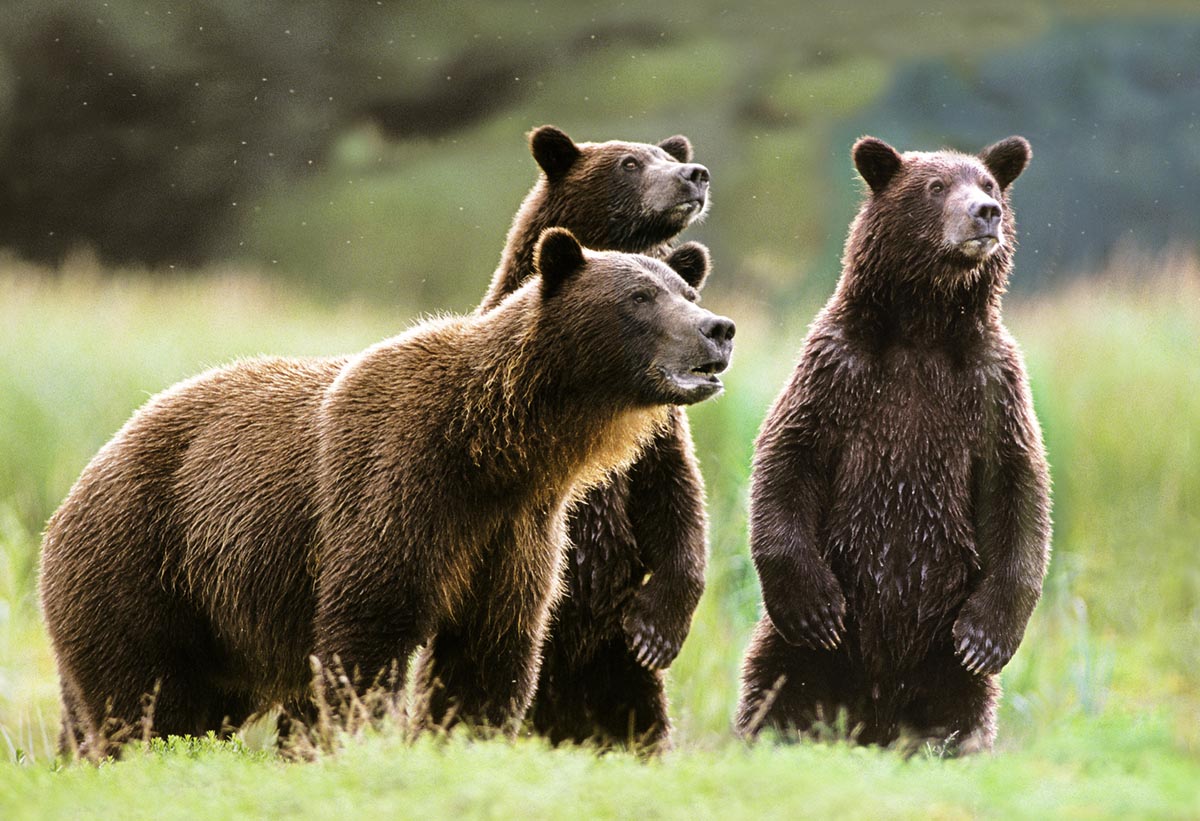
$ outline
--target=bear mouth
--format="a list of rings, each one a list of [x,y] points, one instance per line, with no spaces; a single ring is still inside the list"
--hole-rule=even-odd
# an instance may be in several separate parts
[[[673,371],[661,370],[662,375],[675,395],[675,402],[679,404],[692,404],[708,398],[722,391],[724,386],[717,374],[726,369],[728,362],[724,360],[713,360],[686,370]]]
[[[703,210],[705,203],[705,198],[693,198],[674,205],[671,210],[682,217],[689,217],[699,213]]]
[[[716,375],[726,369],[728,363],[721,360],[714,360],[691,369],[689,373],[697,376],[712,382],[720,383],[720,379]]]
[[[1000,245],[1000,240],[997,235],[988,233],[972,237],[959,243],[958,250],[970,258],[981,258],[991,255]]]

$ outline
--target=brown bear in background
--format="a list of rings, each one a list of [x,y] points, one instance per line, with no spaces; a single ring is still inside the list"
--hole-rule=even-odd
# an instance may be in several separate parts
[[[1049,472],[1020,351],[1000,320],[1001,297],[1011,270],[1015,228],[1008,189],[1030,160],[1029,144],[1014,136],[971,156],[948,151],[899,153],[879,139],[861,138],[853,148],[854,163],[870,190],[849,232],[838,289],[810,327],[795,373],[771,408],[757,442],[752,477],[750,540],[766,609],[748,649],[736,725],[741,734],[752,735],[764,727],[804,733],[835,725],[842,710],[859,743],[932,742],[959,753],[990,749],[994,739],[999,672],[1016,650],[1040,593],[1049,555]]]
[[[630,463],[666,420],[669,406],[697,402],[716,393],[731,350],[732,323],[693,304],[709,263],[703,247],[685,244],[664,262],[642,256],[584,251],[569,231],[547,230],[534,252],[535,277],[486,315],[434,319],[352,357],[244,360],[180,383],[150,400],[92,460],[48,525],[41,558],[41,598],[62,682],[64,717],[62,744],[96,756],[112,752],[141,722],[150,693],[154,734],[198,734],[228,726],[279,703],[302,715],[310,715],[310,654],[329,665],[337,656],[361,691],[384,676],[394,698],[403,690],[406,659],[424,641],[455,641],[454,666],[436,668],[461,718],[507,729],[522,718],[533,694],[546,622],[559,591],[567,506],[587,487]]]
[[[684,411],[673,408],[669,425],[657,436],[631,470],[614,476],[609,486],[595,488],[572,510],[568,527],[572,547],[566,563],[565,594],[552,621],[532,713],[534,728],[554,742],[636,743],[648,751],[664,745],[670,725],[662,671],[674,660],[689,630],[691,618],[703,590],[707,548],[707,525],[703,487]],[[531,133],[530,148],[542,174],[515,216],[500,263],[480,310],[489,310],[532,274],[530,248],[541,230],[553,225],[570,229],[589,247],[664,256],[669,250],[668,242],[707,211],[709,174],[704,166],[692,163],[692,146],[684,136],[673,136],[656,145],[615,141],[578,144],[554,126],[542,126]]]
[[[708,542],[703,483],[683,408],[672,408],[670,421],[629,471],[614,475],[610,485],[593,489],[571,512],[568,523],[571,545],[565,576],[566,592],[553,618],[532,712],[534,729],[555,742],[635,743],[650,751],[666,743],[670,729],[663,672],[682,647],[703,588]],[[479,311],[488,311],[532,274],[529,249],[541,230],[554,225],[570,229],[589,247],[662,256],[671,251],[668,242],[708,210],[708,169],[693,162],[688,137],[669,137],[657,145],[625,142],[577,143],[556,127],[543,125],[530,134],[529,147],[542,173],[514,218],[500,263]]]

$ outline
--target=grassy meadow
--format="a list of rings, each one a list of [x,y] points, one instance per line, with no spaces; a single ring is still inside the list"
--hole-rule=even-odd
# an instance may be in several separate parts
[[[760,604],[745,533],[749,457],[759,422],[790,368],[816,303],[783,312],[745,297],[713,296],[707,304],[739,322],[735,359],[722,397],[692,410],[693,430],[709,489],[712,530],[708,585],[688,641],[670,676],[677,749],[649,764],[628,755],[547,749],[541,742],[404,741],[398,734],[371,735],[311,764],[284,764],[259,726],[228,742],[173,740],[100,767],[56,763],[57,682],[36,602],[36,561],[41,527],[90,457],[149,395],[210,365],[258,353],[309,355],[352,351],[407,327],[417,317],[402,305],[318,300],[246,272],[217,270],[168,280],[128,271],[109,275],[80,259],[53,273],[0,261],[0,817],[222,817],[360,811],[408,816],[793,817],[1200,817],[1200,267],[1192,260],[1131,258],[1063,290],[1008,301],[1006,320],[1025,350],[1053,469],[1055,534],[1051,574],[1023,645],[1003,674],[1005,692],[996,754],[962,761],[853,748],[841,743],[745,747],[729,738],[740,658]]]

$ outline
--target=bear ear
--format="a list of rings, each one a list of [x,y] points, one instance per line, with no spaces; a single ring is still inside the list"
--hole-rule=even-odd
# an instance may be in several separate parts
[[[671,156],[681,163],[687,163],[692,161],[693,155],[693,150],[688,138],[682,135],[675,135],[660,142],[658,146]]]
[[[711,268],[711,261],[708,249],[702,244],[693,241],[682,244],[674,250],[666,260],[666,264],[682,277],[689,285],[698,290],[702,288]]]
[[[898,152],[884,141],[868,136],[864,136],[857,140],[852,149],[852,157],[857,170],[870,187],[873,194],[878,194],[884,190],[901,166],[902,158]]]
[[[1026,168],[1032,156],[1031,147],[1025,137],[1013,136],[986,147],[978,156],[995,178],[1001,189],[1006,189]]]
[[[548,298],[557,293],[568,279],[586,265],[582,247],[577,239],[569,230],[559,227],[551,227],[541,233],[534,251],[534,268],[542,276],[542,290],[543,298]]]
[[[558,179],[568,171],[581,154],[580,150],[569,136],[559,129],[551,125],[545,125],[533,131],[530,137],[531,154],[550,180]]]

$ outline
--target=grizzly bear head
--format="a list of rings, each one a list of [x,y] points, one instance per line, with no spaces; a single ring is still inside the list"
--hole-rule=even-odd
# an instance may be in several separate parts
[[[541,224],[560,226],[571,230],[584,246],[631,252],[641,252],[670,240],[706,213],[709,201],[710,172],[703,166],[692,162],[692,146],[686,137],[677,135],[655,144],[614,141],[599,143],[575,143],[567,134],[552,125],[545,125],[530,133],[530,149],[544,175],[540,183],[544,196],[541,206],[549,217]]]
[[[596,389],[625,396],[632,405],[692,404],[717,394],[723,387],[718,375],[730,364],[734,323],[699,306],[696,302],[711,265],[706,247],[694,242],[684,243],[664,261],[638,254],[586,251],[569,230],[551,227],[541,234],[535,253],[535,266],[540,276],[544,324],[576,358],[571,367]]]
[[[865,246],[887,242],[891,247],[878,253],[904,267],[917,268],[929,265],[961,270],[975,270],[995,256],[1007,257],[1014,240],[1015,225],[1009,204],[1009,186],[1023,172],[1031,157],[1030,145],[1023,137],[1013,136],[999,142],[973,156],[953,151],[899,153],[885,142],[873,137],[861,137],[851,150],[856,168],[869,188],[869,197],[860,213],[859,233]]]

